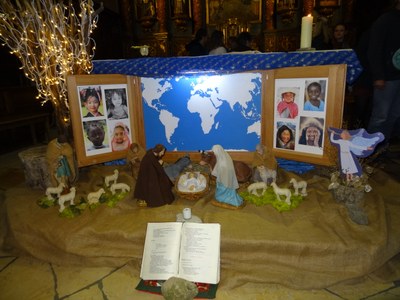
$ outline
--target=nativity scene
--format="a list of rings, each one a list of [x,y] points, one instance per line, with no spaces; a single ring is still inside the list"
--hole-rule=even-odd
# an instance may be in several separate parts
[[[398,184],[370,165],[368,159],[385,139],[381,132],[369,133],[364,129],[346,129],[343,122],[344,91],[346,83],[353,83],[360,71],[357,59],[352,50],[334,55],[328,52],[319,56],[334,57],[334,61],[319,65],[297,66],[296,61],[313,62],[315,52],[239,54],[223,55],[218,60],[194,58],[187,65],[185,57],[158,58],[153,57],[123,60],[92,61],[90,33],[96,24],[98,12],[83,5],[85,15],[83,41],[70,41],[76,47],[67,70],[42,69],[44,64],[24,60],[30,55],[18,53],[28,74],[36,82],[40,96],[53,103],[58,136],[34,153],[21,155],[25,170],[36,169],[37,173],[26,171],[26,184],[7,191],[3,212],[7,223],[4,241],[8,249],[57,265],[120,266],[129,263],[130,271],[140,277],[148,223],[171,224],[196,236],[187,248],[203,245],[207,224],[218,225],[221,231],[211,237],[218,242],[218,278],[212,282],[188,282],[171,274],[169,280],[139,280],[135,288],[167,295],[178,285],[192,298],[211,290],[215,299],[219,289],[227,290],[253,283],[282,285],[295,289],[325,289],[336,284],[356,280],[384,267],[399,251],[397,217],[399,204],[395,200]],[[307,82],[324,82],[324,107],[318,111],[306,110]],[[96,104],[103,113],[88,115],[89,103],[82,104],[80,91],[96,86]],[[123,91],[124,109],[117,119],[111,113],[115,107],[105,103],[110,90]],[[279,128],[284,128],[290,136],[290,147],[281,147],[277,140]],[[58,87],[42,84],[38,75],[46,71]],[[165,236],[173,230],[169,227],[152,232],[157,238]],[[150,17],[142,21],[155,22],[156,6],[151,6]],[[285,100],[286,94],[298,105],[275,105]],[[73,29],[80,22],[72,12],[69,19]],[[153,270],[165,267],[161,258]],[[386,179],[394,189],[387,192]],[[33,176],[37,186],[28,185]],[[63,13],[68,15],[68,8],[62,7]],[[14,49],[19,47],[10,42],[9,47]],[[55,54],[48,50],[43,56]]]

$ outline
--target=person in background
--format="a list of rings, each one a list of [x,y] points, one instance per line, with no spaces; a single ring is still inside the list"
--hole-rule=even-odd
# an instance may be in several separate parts
[[[356,53],[361,65],[363,69],[361,73],[353,85],[353,94],[355,102],[354,115],[350,128],[367,128],[369,119],[371,114],[373,93],[372,78],[371,73],[369,69],[369,65],[367,55],[370,31],[368,28],[367,30],[362,33],[354,49]]]
[[[252,40],[252,36],[249,32],[243,31],[245,32],[241,32],[237,37],[237,47],[232,51],[239,52],[250,51],[254,50],[251,47]]]
[[[211,34],[210,41],[210,49],[211,49],[209,53],[211,55],[223,54],[227,53],[227,50],[224,44],[224,35],[222,31],[216,30]]]
[[[229,52],[236,51],[234,50],[238,47],[237,38],[236,36],[229,36],[227,44],[228,48],[227,51]]]
[[[311,47],[316,49],[317,50],[326,50],[328,47],[329,37],[328,22],[327,18],[321,16],[318,12],[314,10],[312,14],[314,17],[314,21],[312,31],[312,42]]]
[[[400,24],[400,0],[394,0],[392,9],[380,16],[372,25],[369,39],[368,52],[368,61],[373,83],[373,99],[371,116],[369,120],[368,129],[368,133],[382,132],[385,137],[384,148],[389,145],[390,140],[396,128],[396,123],[399,124],[400,116],[400,66],[395,64],[395,54],[399,55],[400,49],[400,36],[399,32]],[[400,135],[400,131],[398,128],[395,134]]]
[[[187,51],[189,56],[197,56],[208,55],[208,51],[206,47],[207,41],[208,41],[207,30],[204,28],[199,28],[196,33],[194,40],[193,40],[185,46],[186,51]]]
[[[163,163],[162,158],[164,156],[166,149],[163,145],[157,144],[154,148],[148,150],[141,160],[138,174],[134,192],[134,198],[137,199],[139,206],[157,207],[172,203],[174,200],[174,195],[172,191],[173,184],[165,172],[162,163]]]
[[[329,42],[328,47],[330,49],[347,49],[351,48],[350,44],[347,40],[347,35],[348,31],[345,24],[343,23],[339,23],[334,26],[333,31],[332,37]]]

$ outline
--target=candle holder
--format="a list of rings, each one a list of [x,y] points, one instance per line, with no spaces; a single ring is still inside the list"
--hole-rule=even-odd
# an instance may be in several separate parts
[[[305,52],[310,51],[316,51],[316,48],[308,47],[310,48],[300,48],[295,51],[301,51]]]
[[[135,49],[139,49],[141,55],[144,56],[148,56],[149,52],[149,47],[151,46],[145,45],[142,45],[138,46],[132,46],[131,48]]]

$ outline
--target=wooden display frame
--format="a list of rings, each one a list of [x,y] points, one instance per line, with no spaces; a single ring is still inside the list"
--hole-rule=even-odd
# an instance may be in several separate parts
[[[331,165],[335,164],[337,150],[330,144],[327,132],[328,127],[341,128],[344,101],[346,70],[346,65],[339,65],[312,66],[302,67],[293,67],[262,71],[258,71],[262,76],[261,116],[260,143],[266,146],[275,157],[321,165]],[[88,142],[84,128],[84,117],[82,113],[82,106],[80,101],[79,88],[89,86],[98,86],[103,89],[109,86],[125,86],[129,105],[129,117],[127,121],[131,131],[131,142],[136,142],[145,149],[146,142],[140,77],[121,75],[78,75],[68,77],[68,90],[71,114],[71,118],[76,154],[79,167],[96,164],[119,159],[126,157],[127,151],[110,151],[90,152],[87,148]],[[299,107],[299,115],[291,121],[297,125],[296,145],[294,150],[281,149],[275,145],[278,124],[282,121],[282,117],[277,116],[277,106],[280,90],[289,82],[289,86],[298,88],[296,101]],[[323,126],[321,131],[323,137],[321,146],[316,147],[300,144],[299,135],[301,126],[300,119],[322,119]],[[312,81],[322,82],[325,107],[323,112],[302,111],[306,87]],[[253,156],[253,151],[229,151],[233,159],[251,163]],[[188,151],[167,151],[164,161],[174,161],[186,154]],[[191,160],[200,160],[200,152],[190,152]],[[102,119],[108,122],[106,114]],[[102,109],[106,110],[105,103]]]
[[[112,136],[112,131],[119,125],[125,125],[124,135],[129,138],[131,143],[135,142],[141,145],[145,145],[144,138],[144,130],[142,108],[142,100],[140,92],[140,78],[132,76],[118,75],[73,75],[67,77],[68,93],[74,142],[78,167],[82,167],[119,159],[125,158],[127,154],[127,149],[120,150],[111,142]],[[113,90],[118,90],[126,101],[128,109],[127,117],[117,118],[113,118],[108,115],[110,111],[105,98],[112,94]],[[82,104],[83,96],[90,89],[96,89],[101,97],[101,116],[94,117],[86,115],[86,111]],[[99,147],[95,147],[88,139],[88,130],[93,127],[102,128],[104,136],[104,143]]]
[[[334,65],[303,67],[294,67],[271,70],[266,71],[267,80],[264,81],[264,88],[265,93],[263,98],[262,115],[261,143],[271,150],[275,157],[321,165],[331,165],[335,164],[335,154],[338,151],[330,144],[327,132],[327,128],[331,127],[342,128],[343,102],[345,90],[346,65],[341,65]],[[298,89],[305,91],[307,81],[325,81],[325,108],[323,112],[307,111],[300,107],[298,116],[287,123],[292,122],[297,128],[297,134],[295,137],[296,145],[293,150],[281,149],[275,144],[278,125],[279,122],[285,123],[278,115],[277,108],[277,98],[279,94],[278,88],[287,85],[290,87],[297,87],[300,83],[304,82],[304,86]],[[300,145],[300,140],[298,136],[301,132],[300,125],[300,118],[312,118],[322,120],[323,126],[323,141],[321,147],[316,146]],[[297,104],[300,106],[304,100],[303,95],[297,98]]]

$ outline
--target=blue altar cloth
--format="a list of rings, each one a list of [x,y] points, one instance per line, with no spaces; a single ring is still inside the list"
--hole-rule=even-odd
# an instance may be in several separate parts
[[[351,85],[358,77],[362,71],[362,67],[355,52],[351,49],[345,50],[311,51],[285,52],[279,52],[248,54],[235,54],[213,55],[193,57],[184,56],[176,57],[147,57],[131,59],[103,60],[94,60],[92,74],[118,74],[157,78],[162,77],[187,76],[191,74],[201,74],[208,75],[227,74],[248,71],[266,70],[289,67],[296,67],[337,64],[347,64],[346,82]]]

